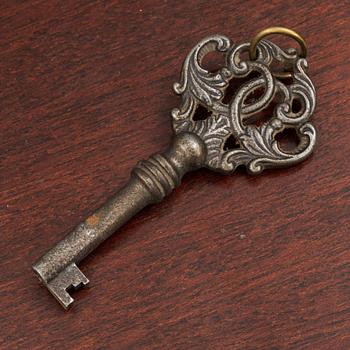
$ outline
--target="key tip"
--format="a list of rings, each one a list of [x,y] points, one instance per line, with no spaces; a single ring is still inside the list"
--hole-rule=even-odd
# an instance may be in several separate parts
[[[33,264],[33,269],[36,274],[39,278],[46,286],[51,293],[65,310],[69,309],[74,301],[70,294],[70,290],[76,290],[85,286],[90,282],[87,278],[76,265],[74,262],[64,269],[55,277],[47,283],[43,280]]]

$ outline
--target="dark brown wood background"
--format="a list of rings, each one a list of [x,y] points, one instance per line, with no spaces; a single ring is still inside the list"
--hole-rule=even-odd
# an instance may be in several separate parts
[[[349,25],[350,5],[349,1],[172,1],[0,0],[0,349],[319,349],[350,350],[350,180]],[[91,287],[74,293],[76,301],[70,312],[65,312],[39,283],[31,270],[32,263],[117,190],[127,179],[135,162],[167,147],[171,137],[170,111],[180,103],[172,91],[172,83],[178,80],[182,63],[189,50],[204,36],[215,33],[225,34],[237,42],[246,41],[258,31],[273,25],[289,26],[305,35],[309,48],[310,73],[318,90],[318,105],[313,121],[319,132],[318,145],[313,157],[301,165],[286,170],[268,171],[257,177],[250,177],[243,172],[227,177],[203,170],[186,176],[181,187],[162,203],[146,209],[79,266],[91,281]]]

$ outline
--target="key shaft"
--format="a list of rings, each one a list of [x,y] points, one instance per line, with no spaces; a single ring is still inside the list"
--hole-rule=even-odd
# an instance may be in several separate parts
[[[172,146],[163,154],[152,155],[148,160],[139,162],[132,172],[129,181],[117,194],[80,224],[69,234],[35,263],[33,268],[39,278],[65,309],[74,301],[66,290],[72,288],[78,288],[89,283],[89,281],[76,265],[125,223],[146,206],[160,201],[180,184],[182,176],[187,172],[202,167],[206,154],[206,148],[200,138],[194,134],[188,132],[179,134],[175,137]]]

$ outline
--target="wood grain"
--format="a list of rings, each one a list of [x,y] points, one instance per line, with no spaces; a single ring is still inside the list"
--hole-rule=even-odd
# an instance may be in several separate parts
[[[349,225],[350,203],[350,140],[349,1],[319,1],[170,1],[2,0],[0,4],[0,332],[0,349],[303,349],[350,350],[350,244]],[[243,172],[227,177],[203,170],[185,177],[182,185],[162,203],[146,209],[80,265],[91,282],[91,287],[73,294],[77,301],[71,311],[65,313],[32,274],[31,264],[91,212],[98,207],[124,183],[136,162],[167,146],[171,136],[170,110],[180,103],[172,91],[172,83],[177,81],[183,59],[197,41],[208,34],[223,33],[237,42],[246,41],[259,30],[272,25],[283,25],[297,30],[306,37],[309,48],[310,73],[317,87],[318,105],[313,121],[319,132],[317,149],[312,158],[299,166],[284,170],[268,171],[257,177],[250,177]]]

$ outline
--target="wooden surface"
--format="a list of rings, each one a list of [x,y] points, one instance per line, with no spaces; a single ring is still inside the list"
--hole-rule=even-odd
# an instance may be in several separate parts
[[[0,8],[0,349],[305,349],[350,350],[350,239],[349,224],[350,204],[349,1],[343,1],[133,1],[39,0],[25,1],[1,0]],[[185,177],[182,186],[162,203],[146,209],[104,244],[79,266],[91,281],[91,287],[74,293],[76,301],[70,312],[64,312],[31,271],[31,264],[92,211],[98,207],[124,183],[136,162],[167,146],[171,137],[170,111],[180,103],[172,91],[172,83],[178,80],[182,62],[189,51],[203,36],[222,32],[236,42],[246,41],[258,31],[272,25],[282,25],[293,28],[305,36],[309,47],[310,74],[317,88],[318,106],[313,121],[319,132],[318,145],[313,157],[301,165],[286,170],[268,171],[257,177],[250,177],[242,171],[227,177],[203,170]]]

